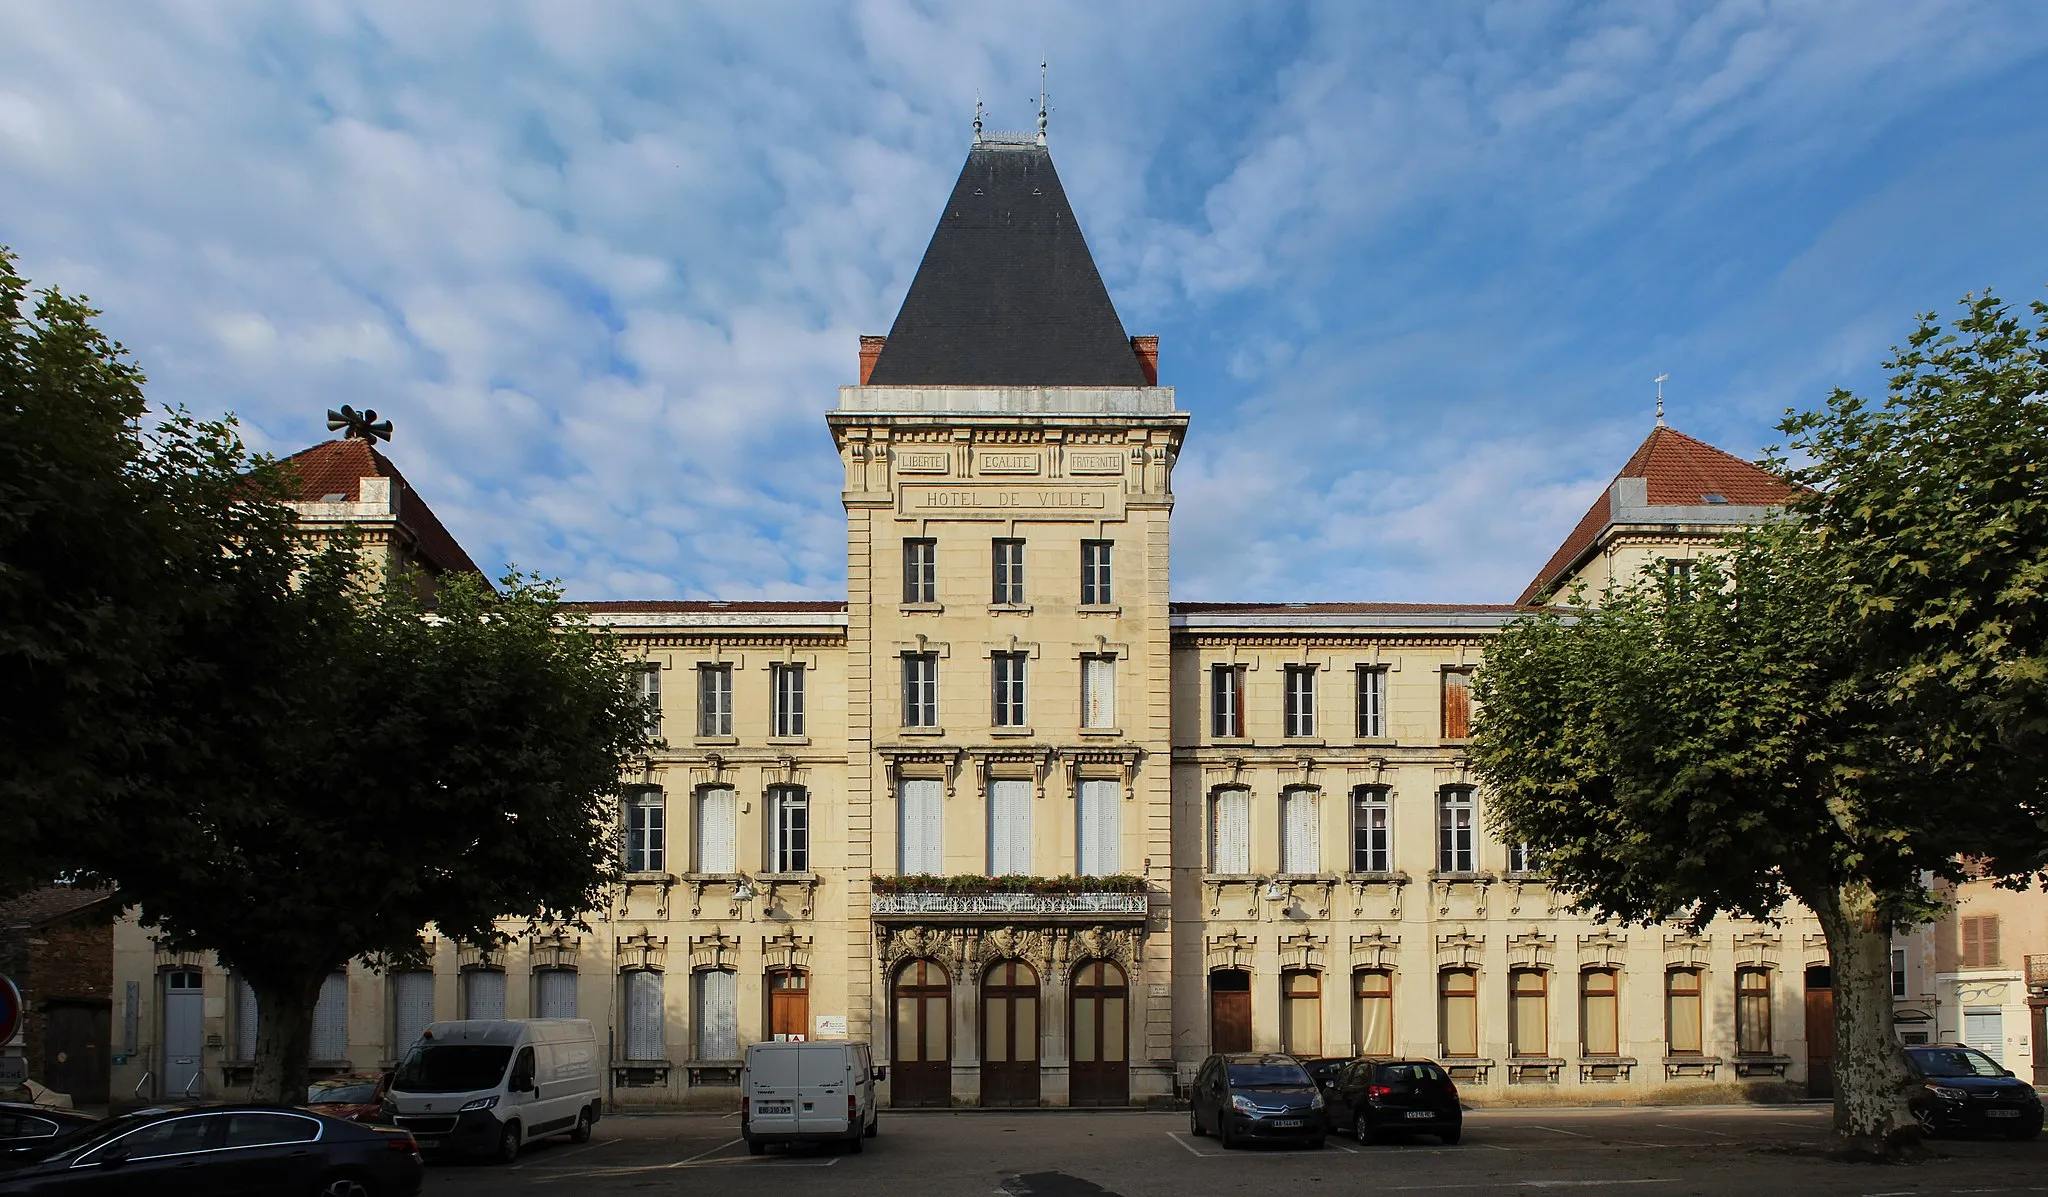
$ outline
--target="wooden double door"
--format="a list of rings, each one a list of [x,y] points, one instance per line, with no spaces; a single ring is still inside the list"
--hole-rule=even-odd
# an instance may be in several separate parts
[[[1069,1043],[1070,1047],[1069,1104],[1075,1106],[1121,1106],[1129,1104],[1128,1021],[1128,988],[1124,972],[1114,963],[1097,960],[1084,963],[1075,972],[1070,993]]]
[[[1038,1106],[1040,1099],[1039,1018],[1039,980],[1033,968],[1019,961],[1004,961],[993,965],[985,976],[982,991],[982,1018],[981,1105],[986,1106]]]
[[[934,961],[918,960],[905,963],[897,972],[892,990],[893,1024],[890,1083],[891,1105],[898,1107],[945,1107],[951,1105],[950,1020],[950,979],[945,969]]]

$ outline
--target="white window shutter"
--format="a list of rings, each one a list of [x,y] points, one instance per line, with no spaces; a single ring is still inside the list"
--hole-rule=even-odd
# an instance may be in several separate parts
[[[253,1060],[255,1056],[259,1022],[257,1003],[253,988],[245,979],[237,978],[236,1035],[236,1060]]]
[[[334,972],[325,979],[315,1005],[309,1058],[316,1061],[339,1061],[347,1058],[347,1011],[348,983],[346,972]]]
[[[501,971],[486,969],[473,969],[462,974],[463,1003],[463,1019],[502,1020],[505,1016],[505,974]]]
[[[1214,801],[1212,860],[1212,871],[1223,874],[1249,874],[1249,792],[1239,789],[1218,791]]]
[[[392,987],[394,1012],[393,1029],[394,1041],[392,1045],[394,1057],[402,1058],[419,1039],[428,1026],[434,1021],[434,976],[424,970],[394,973]]]
[[[626,1005],[625,1054],[629,1060],[653,1061],[665,1059],[664,1034],[663,973],[641,970],[625,974]]]
[[[699,995],[698,1058],[705,1060],[729,1060],[739,1058],[736,974],[728,971],[712,970],[698,973]]]
[[[1120,871],[1121,809],[1121,784],[1113,780],[1087,780],[1080,783],[1078,821],[1079,838],[1078,871],[1083,876],[1113,876]]]
[[[903,875],[943,873],[942,836],[942,783],[936,779],[908,779],[900,784],[900,816],[901,858],[899,870]]]
[[[990,782],[990,875],[1031,874],[1031,806],[1035,786],[1030,780],[1004,779]]]
[[[1115,672],[1115,658],[1091,657],[1083,659],[1083,727],[1094,729],[1109,729],[1116,727]]]
[[[578,975],[575,971],[566,969],[548,969],[538,972],[536,989],[537,1007],[536,1016],[542,1018],[577,1018],[577,987]]]
[[[731,873],[736,871],[736,792],[729,787],[711,787],[700,791],[698,828],[698,869],[705,873]]]
[[[1314,873],[1320,871],[1320,848],[1315,793],[1305,790],[1288,790],[1283,796],[1283,854],[1282,871],[1288,873]]]

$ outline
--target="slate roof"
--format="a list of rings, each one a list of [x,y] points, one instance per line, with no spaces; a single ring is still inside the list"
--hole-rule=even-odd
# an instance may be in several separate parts
[[[1488,604],[1450,604],[1383,602],[1319,602],[1297,603],[1265,602],[1172,602],[1169,609],[1173,615],[1275,615],[1298,614],[1359,615],[1399,615],[1524,614],[1527,609],[1518,605]]]
[[[322,442],[283,459],[280,464],[295,484],[290,497],[297,502],[360,501],[360,479],[373,476],[394,479],[399,492],[399,523],[414,536],[422,561],[437,571],[482,573],[392,462],[359,438]]]
[[[1147,379],[1095,265],[1045,146],[985,141],[972,148],[867,384],[877,386],[1147,386]]]
[[[770,614],[832,614],[846,611],[848,604],[844,601],[785,600],[739,601],[712,600],[609,600],[568,602],[561,603],[562,608],[596,614],[693,614],[716,613]]]
[[[1706,494],[1716,494],[1729,505],[1768,506],[1783,503],[1793,492],[1792,485],[1753,464],[1674,429],[1659,424],[1631,456],[1615,478],[1645,478],[1649,506],[1695,507],[1707,503]],[[1601,535],[1614,521],[1611,481],[1522,594],[1517,603],[1526,604],[1574,571]]]

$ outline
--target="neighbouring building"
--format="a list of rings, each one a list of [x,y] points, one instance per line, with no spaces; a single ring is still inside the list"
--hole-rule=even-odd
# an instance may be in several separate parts
[[[1191,419],[1158,378],[1158,339],[1127,334],[1102,283],[1042,139],[977,138],[891,331],[859,342],[856,379],[824,414],[843,472],[848,590],[846,602],[595,602],[576,605],[637,653],[665,747],[621,791],[622,882],[590,928],[491,946],[433,940],[430,970],[337,973],[316,1014],[315,1054],[327,1069],[388,1067],[432,1019],[573,1014],[599,1023],[613,1106],[731,1105],[744,1044],[769,1037],[850,1037],[875,1043],[893,1106],[1126,1105],[1167,1100],[1212,1049],[1437,1056],[1478,1101],[1733,1099],[1827,1091],[1832,1040],[1828,955],[1817,923],[1798,909],[1773,924],[1724,919],[1705,933],[1610,925],[1568,912],[1524,847],[1491,839],[1467,754],[1471,678],[1494,634],[1521,611],[1662,561],[1674,570],[1786,496],[1785,484],[1750,464],[1659,424],[1514,605],[1173,603],[1169,581],[1173,468]],[[204,957],[163,954],[131,921],[116,952],[129,1034],[114,1084],[157,1096],[229,1092],[245,1078],[255,1025],[247,990]],[[382,455],[345,440],[300,455],[323,469],[304,495],[308,520],[372,522],[403,549],[461,569],[469,562]]]
[[[0,975],[13,979],[22,994],[24,1020],[15,1040],[0,1045],[0,1053],[25,1055],[27,1078],[84,1106],[107,1103],[112,1036],[113,946],[115,913],[107,890],[53,884],[0,902]]]

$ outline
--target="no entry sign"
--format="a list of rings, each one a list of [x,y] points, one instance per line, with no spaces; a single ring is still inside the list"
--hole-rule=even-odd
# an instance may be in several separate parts
[[[23,1001],[19,990],[9,978],[0,975],[0,1045],[10,1041],[20,1029],[23,1012]]]

